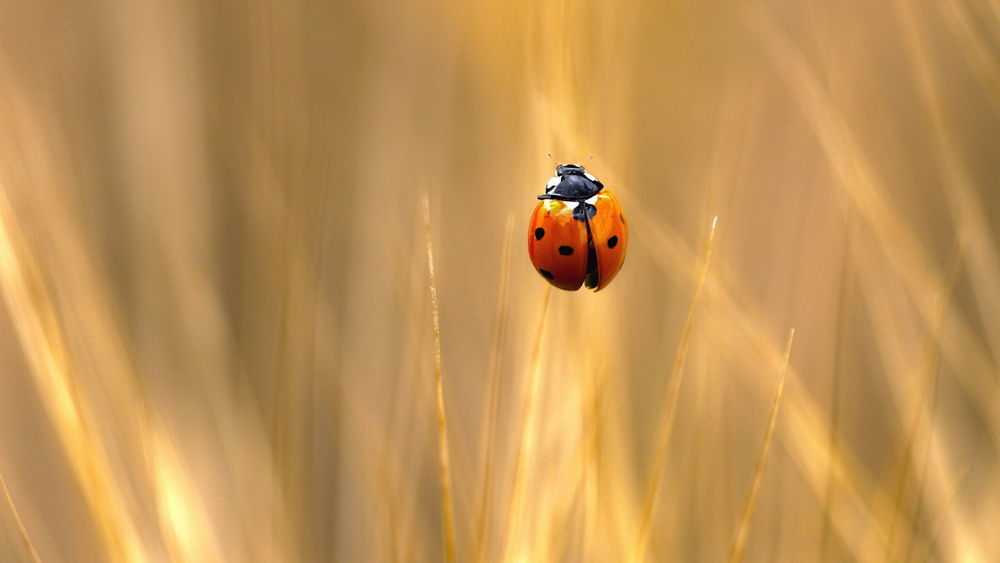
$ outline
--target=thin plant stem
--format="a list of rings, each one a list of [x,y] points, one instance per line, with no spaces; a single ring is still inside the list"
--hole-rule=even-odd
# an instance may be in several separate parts
[[[439,457],[439,467],[441,483],[441,501],[443,538],[446,560],[450,563],[457,561],[456,539],[450,469],[449,446],[443,386],[443,376],[441,350],[441,336],[438,300],[435,275],[429,204],[429,199],[426,192],[423,197],[424,226],[427,252],[429,283],[432,312],[434,340],[434,366]]]
[[[477,518],[475,546],[473,550],[474,560],[481,561],[486,559],[485,555],[488,547],[494,467],[493,461],[496,450],[496,434],[498,411],[501,358],[506,334],[513,227],[513,216],[507,220],[504,246],[501,263],[500,288],[498,303],[495,339],[488,372],[488,390],[484,444],[482,452],[483,467],[482,488],[480,495],[479,514]]]
[[[9,508],[12,514],[22,540],[22,542],[31,560],[35,563],[40,563],[41,560],[29,536],[17,509],[14,503],[5,480],[2,474],[0,474],[0,485],[5,501]]]
[[[644,497],[640,524],[635,541],[634,556],[636,561],[645,561],[652,523],[655,513],[664,461],[666,457],[678,400],[691,330],[706,280],[711,257],[712,247],[718,218],[714,217],[712,222],[705,250],[703,267],[691,302],[671,371],[670,382],[667,389],[655,438],[651,469]]]
[[[829,465],[824,494],[824,513],[821,535],[820,554],[824,562],[829,560],[829,552],[833,529],[833,506],[835,498],[835,463],[838,457],[841,398],[841,377],[843,369],[842,359],[845,346],[847,309],[850,269],[850,252],[853,212],[849,209],[845,226],[847,233],[845,239],[841,264],[841,273],[838,296],[838,311],[832,374],[830,417],[830,427],[828,435],[828,448],[831,461]]]
[[[761,450],[757,460],[752,483],[744,505],[730,551],[728,561],[734,563],[742,560],[748,535],[749,526],[756,503],[776,423],[777,416],[785,382],[785,377],[794,338],[795,331],[793,328],[789,333],[779,374],[779,381],[772,402],[768,424]]]
[[[524,485],[526,468],[528,464],[525,460],[530,455],[533,445],[532,438],[534,430],[538,398],[541,384],[541,352],[551,293],[551,285],[546,284],[543,295],[541,313],[531,353],[529,379],[525,384],[523,402],[524,408],[519,431],[517,435],[518,442],[515,448],[515,459],[512,473],[513,479],[501,544],[500,554],[504,555],[512,536],[516,538],[521,522],[521,509],[524,502]]]

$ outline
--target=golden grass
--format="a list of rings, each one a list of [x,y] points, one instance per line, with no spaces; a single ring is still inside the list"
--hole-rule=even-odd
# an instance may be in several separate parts
[[[779,370],[778,381],[772,402],[766,431],[756,463],[750,488],[743,506],[730,549],[728,561],[733,562],[742,561],[744,554],[751,520],[757,501],[771,442],[773,436],[779,408],[785,383],[785,375],[787,368],[795,333],[793,328],[789,333],[782,362]]]
[[[91,513],[97,524],[108,556],[115,561],[142,557],[143,552],[120,499],[116,496],[104,448],[95,437],[87,404],[81,401],[78,384],[70,367],[65,346],[51,302],[41,284],[38,266],[34,264],[21,239],[14,216],[6,199],[0,196],[0,288],[17,324],[17,332],[24,350],[29,351],[33,375],[67,455],[86,497]]]
[[[436,400],[436,415],[438,439],[443,542],[447,561],[457,561],[457,555],[452,488],[451,470],[445,401],[441,352],[441,334],[431,229],[431,221],[428,196],[424,194],[422,199],[429,285],[433,325],[434,361],[434,384]]]
[[[828,450],[832,459],[837,458],[841,431],[840,427],[842,403],[843,365],[841,358],[846,336],[846,322],[845,315],[848,308],[849,299],[853,297],[848,280],[850,247],[852,243],[851,233],[852,223],[849,212],[845,222],[846,226],[837,301],[837,330],[835,335],[834,356],[831,379]],[[823,520],[820,545],[820,553],[823,561],[829,561],[832,538],[832,505],[835,501],[835,482],[832,463],[827,477],[825,490],[823,494]]]
[[[523,411],[517,416],[520,422],[518,430],[514,435],[516,440],[514,448],[515,456],[510,475],[512,480],[508,502],[505,511],[505,523],[504,528],[508,533],[501,538],[500,552],[506,558],[509,544],[521,541],[520,534],[524,533],[523,526],[524,518],[522,514],[525,509],[526,497],[526,474],[532,460],[528,458],[534,453],[533,445],[536,438],[536,429],[538,414],[538,402],[542,383],[541,378],[542,345],[549,311],[549,302],[552,291],[550,286],[546,285],[543,292],[541,311],[534,337],[528,364],[528,369],[522,392]]]
[[[22,520],[16,508],[16,506],[11,496],[5,480],[0,473],[0,490],[2,490],[6,506],[10,511],[16,525],[24,552],[28,556],[21,558],[37,563],[41,561],[34,546],[29,537]]]
[[[473,559],[479,561],[486,560],[486,552],[490,539],[488,532],[491,522],[494,486],[494,468],[493,456],[497,446],[498,405],[500,396],[500,372],[507,326],[511,251],[513,240],[513,217],[509,217],[507,222],[504,240],[504,247],[500,271],[500,286],[497,306],[495,339],[487,375],[487,407],[483,413],[483,434],[480,438],[483,445],[480,456],[483,469],[481,491],[478,496],[479,504],[476,513],[476,533],[474,546],[471,551],[474,555]]]
[[[955,284],[963,261],[960,248],[948,268],[948,273],[939,298],[941,310],[937,327],[934,333],[928,335],[924,353],[925,373],[921,374],[927,381],[913,401],[913,421],[909,426],[909,431],[903,449],[902,460],[896,493],[896,511],[889,529],[892,534],[905,509],[903,501],[912,478],[912,488],[920,492],[922,488],[922,480],[926,474],[929,454],[929,442],[939,399],[940,375],[940,341],[948,316]],[[922,512],[923,495],[918,494],[912,512],[918,519]],[[917,542],[912,540],[906,547],[903,558],[908,561]],[[887,556],[894,557],[892,536],[891,534],[887,547]]]
[[[653,445],[651,467],[642,506],[642,512],[635,543],[635,557],[640,561],[645,560],[649,538],[659,493],[661,477],[666,460],[684,369],[692,327],[708,273],[712,249],[718,218],[713,217],[705,248],[702,268],[695,287],[672,366]]]
[[[248,6],[224,0],[207,4],[120,4],[101,9],[16,2],[0,5],[0,421],[3,496],[0,560],[175,561],[802,561],[991,561],[1000,558],[1000,405],[1000,197],[995,189],[1000,122],[1000,12],[995,1],[755,3],[735,8],[694,2],[522,2],[336,3],[266,0]],[[545,153],[584,164],[618,195],[630,225],[630,249],[622,274],[601,293],[553,291],[532,269],[522,246],[527,217],[553,165]],[[704,232],[706,217],[723,217],[720,234]],[[796,326],[794,363],[783,332]],[[780,366],[777,388],[760,366]]]

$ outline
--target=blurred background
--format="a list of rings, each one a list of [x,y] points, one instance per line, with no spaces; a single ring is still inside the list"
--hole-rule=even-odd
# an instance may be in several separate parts
[[[258,0],[249,2],[132,1],[0,3],[0,559],[10,561],[707,561],[744,557],[753,561],[994,561],[1000,559],[1000,256],[997,245],[1000,216],[1000,8],[987,0],[672,2]],[[553,291],[530,267],[525,246],[528,217],[553,169],[549,151],[561,162],[581,162],[619,196],[631,230],[628,260],[615,282],[599,293]],[[439,306],[441,362],[436,364],[428,239]],[[779,381],[785,381],[770,439],[765,438]],[[781,368],[789,331],[795,328],[788,369]],[[719,218],[706,271],[706,253],[713,217]],[[438,408],[435,374],[440,367],[443,411]]]

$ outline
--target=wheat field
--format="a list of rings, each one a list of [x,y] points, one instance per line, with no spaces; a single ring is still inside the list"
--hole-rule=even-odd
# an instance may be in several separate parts
[[[77,2],[11,0],[0,12],[0,560],[33,562],[590,561],[998,561],[1000,557],[1000,7],[996,0],[522,1],[156,0]],[[579,161],[615,192],[629,218],[630,252],[619,278],[599,293],[553,290],[532,270],[525,248],[528,217],[554,166]]]

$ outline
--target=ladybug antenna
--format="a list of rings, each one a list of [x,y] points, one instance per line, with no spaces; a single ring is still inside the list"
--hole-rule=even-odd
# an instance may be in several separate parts
[[[557,166],[559,163],[555,158],[551,152],[548,152],[547,155]]]

